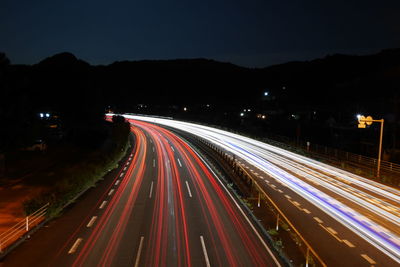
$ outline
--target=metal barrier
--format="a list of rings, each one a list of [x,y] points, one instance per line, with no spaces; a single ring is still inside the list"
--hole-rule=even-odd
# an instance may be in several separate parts
[[[49,203],[47,203],[33,213],[25,217],[26,218],[17,223],[6,231],[0,234],[0,253],[3,253],[5,249],[11,245],[15,242],[21,237],[28,233],[32,228],[36,226],[45,219],[45,215],[48,209]]]
[[[247,171],[244,167],[237,163],[237,159],[230,155],[222,149],[217,146],[217,145],[209,143],[209,142],[202,138],[198,137],[199,140],[214,150],[226,159],[227,159],[234,169],[239,168],[251,182],[252,186],[257,190],[258,194],[258,202],[260,202],[262,198],[266,204],[274,209],[278,213],[275,213],[277,217],[276,229],[278,232],[279,226],[279,222],[286,223],[295,232],[296,236],[300,238],[301,242],[305,245],[306,249],[305,254],[305,266],[308,267],[310,264],[315,265],[313,257],[317,260],[320,266],[326,267],[327,266],[321,258],[295,227],[292,222],[288,219],[278,206],[268,195],[265,191],[259,184],[253,176],[247,172]]]

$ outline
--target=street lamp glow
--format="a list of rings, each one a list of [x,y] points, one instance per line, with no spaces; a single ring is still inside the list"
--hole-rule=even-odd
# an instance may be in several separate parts
[[[268,92],[264,92],[264,96],[268,96],[270,94]]]
[[[183,110],[186,111],[187,111],[187,108],[185,106]]]
[[[244,113],[240,113],[240,116],[243,117],[244,115]]]
[[[50,114],[48,113],[46,113],[46,117],[49,118],[50,116]]]
[[[43,113],[39,113],[40,118],[43,118],[44,116],[44,114]]]
[[[359,121],[362,115],[361,114],[357,114],[356,116]]]

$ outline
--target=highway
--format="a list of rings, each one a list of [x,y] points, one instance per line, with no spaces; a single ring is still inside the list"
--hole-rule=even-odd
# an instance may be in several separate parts
[[[333,167],[319,162],[255,140],[217,129],[201,125],[159,118],[125,115],[126,118],[151,122],[181,130],[200,137],[224,149],[229,153],[235,155],[237,161],[256,177],[261,185],[265,188],[276,203],[280,204],[285,213],[326,263],[330,266],[347,263],[345,266],[398,266],[400,262],[400,191]]]
[[[63,215],[38,231],[31,239],[24,243],[4,259],[3,266],[185,266],[282,266],[266,244],[258,229],[252,223],[235,199],[191,147],[173,133],[161,127],[140,121],[132,121],[131,129],[135,137],[135,146],[119,171],[89,192]]]

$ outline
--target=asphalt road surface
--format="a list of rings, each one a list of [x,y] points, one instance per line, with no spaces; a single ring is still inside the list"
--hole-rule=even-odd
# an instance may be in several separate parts
[[[134,148],[119,171],[107,178],[96,187],[86,194],[61,217],[52,221],[6,257],[2,266],[281,266],[277,259],[268,247],[257,229],[251,222],[231,195],[194,151],[178,137],[165,129],[143,122],[136,122],[132,128],[136,140]]]
[[[152,122],[181,130],[200,137],[222,148],[230,155],[234,155],[238,163],[242,165],[255,178],[313,248],[328,266],[400,266],[400,191],[339,169],[285,150],[248,138],[217,129],[196,124],[158,118],[128,115],[127,118]]]

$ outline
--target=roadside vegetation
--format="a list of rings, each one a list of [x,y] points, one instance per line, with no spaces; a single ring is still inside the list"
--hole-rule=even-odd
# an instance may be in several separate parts
[[[99,148],[93,149],[78,149],[73,153],[81,159],[78,161],[66,162],[50,170],[46,171],[47,175],[41,177],[35,175],[34,183],[44,185],[47,189],[38,195],[23,202],[25,213],[29,214],[49,202],[48,216],[53,217],[59,215],[65,206],[74,201],[80,194],[96,184],[99,180],[111,170],[117,167],[119,161],[123,158],[131,144],[129,137],[130,131],[130,127],[123,117],[114,117],[112,123],[108,122],[106,124],[108,134],[104,142]]]

